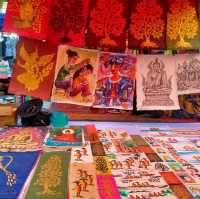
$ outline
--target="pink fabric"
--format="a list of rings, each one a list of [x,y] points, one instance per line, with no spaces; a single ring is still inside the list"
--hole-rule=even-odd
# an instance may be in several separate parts
[[[116,183],[113,176],[111,175],[97,175],[97,182],[99,190],[100,199],[121,199]]]

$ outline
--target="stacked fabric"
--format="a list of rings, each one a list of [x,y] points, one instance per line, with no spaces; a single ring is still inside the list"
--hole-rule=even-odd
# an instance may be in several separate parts
[[[174,128],[155,125],[142,124],[137,126],[137,132],[130,134],[127,131],[115,128],[101,129],[97,130],[94,125],[87,125],[82,127],[83,137],[83,141],[82,145],[74,145],[77,136],[74,129],[80,129],[80,127],[76,126],[63,129],[62,132],[54,130],[55,139],[68,141],[67,151],[56,146],[53,150],[50,146],[47,152],[44,139],[46,135],[47,129],[37,128],[11,128],[2,130],[0,140],[1,146],[0,151],[0,198],[5,199],[44,199],[48,198],[53,199],[73,199],[84,198],[107,199],[138,199],[149,198],[172,199],[180,198],[187,199],[191,199],[200,197],[199,191],[200,175],[199,157],[200,155],[200,146],[199,142],[200,132],[199,128]],[[72,146],[69,151],[69,142]]]

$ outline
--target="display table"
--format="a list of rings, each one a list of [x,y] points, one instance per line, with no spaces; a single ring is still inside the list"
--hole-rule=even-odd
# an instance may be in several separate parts
[[[49,198],[63,199],[67,198],[72,199],[77,199],[81,198],[90,199],[146,199],[148,198],[171,199],[179,198],[184,199],[200,198],[200,125],[197,123],[182,124],[170,123],[134,123],[94,122],[76,121],[68,123],[71,128],[67,127],[58,132],[60,130],[37,128],[11,128],[3,130],[0,134],[0,167],[0,198],[5,199],[9,198],[44,199]],[[59,148],[59,146],[47,149],[47,141],[53,131],[52,140],[69,140],[74,146]],[[82,143],[76,143],[77,138],[74,132],[78,129],[83,129],[84,133]]]

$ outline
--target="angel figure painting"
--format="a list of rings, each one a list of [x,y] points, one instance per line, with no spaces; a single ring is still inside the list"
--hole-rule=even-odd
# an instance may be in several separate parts
[[[73,47],[68,46],[64,45],[59,46],[57,60],[54,85],[52,96],[52,99],[57,102],[64,103],[68,103],[88,106],[92,105],[94,99],[94,95],[96,84],[96,79],[98,59],[98,51],[94,50],[90,50]]]
[[[143,56],[139,56],[137,66],[138,76],[139,80],[137,86],[137,93],[138,101],[137,99],[138,104],[137,105],[139,109],[144,110],[150,110],[154,109],[158,110],[167,109],[165,110],[172,109],[179,109],[178,102],[178,98],[176,82],[175,71],[175,62],[171,56],[146,56],[148,57]],[[169,68],[165,65],[170,66]]]
[[[17,49],[17,54],[16,63],[14,68],[13,75],[9,89],[10,93],[14,93],[36,97],[43,99],[49,99],[51,94],[51,86],[48,86],[53,84],[53,79],[55,66],[56,52],[56,47],[47,44],[42,42],[31,40],[26,39],[22,39],[19,43]]]

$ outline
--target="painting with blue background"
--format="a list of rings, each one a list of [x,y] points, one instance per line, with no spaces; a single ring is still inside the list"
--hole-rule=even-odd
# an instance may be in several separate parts
[[[20,192],[23,187],[24,184],[36,162],[40,152],[0,152],[0,199],[15,199],[19,196]]]

